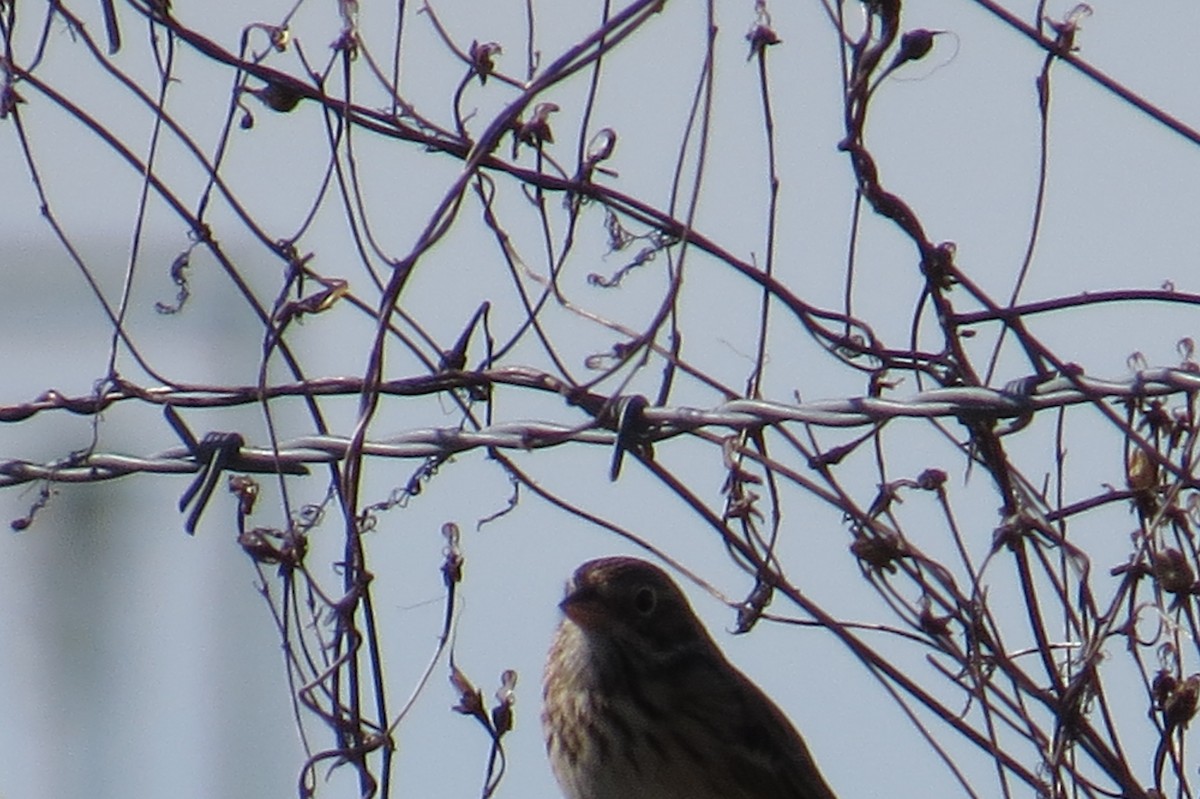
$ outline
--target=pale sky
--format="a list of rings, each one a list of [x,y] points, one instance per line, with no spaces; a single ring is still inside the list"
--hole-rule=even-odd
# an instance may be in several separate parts
[[[235,544],[233,499],[219,488],[193,537],[175,506],[191,476],[141,475],[94,485],[59,485],[29,530],[0,538],[0,797],[293,797],[302,760],[276,630],[252,565]],[[457,608],[455,660],[491,701],[503,669],[517,670],[517,721],[497,797],[557,797],[538,723],[541,669],[565,579],[584,559],[638,549],[522,490],[515,511],[477,528],[508,504],[513,486],[480,448],[456,457],[405,507],[383,512],[367,541],[389,703],[394,714],[417,688],[442,626],[442,524],[458,523],[467,565]],[[1038,170],[1036,78],[1045,54],[971,0],[908,0],[902,27],[936,30],[934,50],[878,87],[867,135],[885,183],[916,211],[933,241],[955,241],[959,267],[996,296],[1007,298],[1027,244]],[[1199,167],[1195,146],[1062,63],[1054,68],[1046,209],[1024,300],[1122,288],[1197,290]],[[762,624],[749,636],[733,636],[734,613],[691,582],[683,585],[724,650],[793,717],[839,796],[961,796],[962,789],[860,663],[820,628]],[[844,151],[836,33],[818,0],[768,5],[779,38],[768,57],[781,182],[774,258],[777,275],[817,307],[841,308],[854,185]],[[31,400],[51,389],[82,397],[105,375],[112,330],[77,266],[43,219],[12,119],[0,121],[0,316],[1,408]],[[612,128],[619,138],[602,183],[664,210],[700,71],[706,27],[702,4],[676,1],[607,57],[589,129]],[[192,297],[178,315],[154,312],[176,294],[167,267],[187,244],[187,226],[161,203],[150,204],[131,286],[127,329],[155,370],[178,382],[252,386],[260,369],[262,330],[213,258],[198,250],[190,271]],[[695,227],[741,260],[764,263],[768,173],[756,62],[745,59],[753,2],[716,2],[714,97]],[[19,110],[54,211],[109,302],[117,304],[129,267],[142,181],[106,144],[28,85]],[[578,445],[507,454],[545,488],[646,538],[736,601],[752,588],[707,527],[632,458],[611,484],[609,447]],[[329,127],[314,102],[278,115],[246,96],[254,127],[232,132],[222,176],[271,241],[299,231],[326,175]],[[1133,4],[1098,0],[1078,33],[1079,55],[1184,123],[1199,125],[1191,41],[1200,13],[1191,3]],[[506,342],[524,318],[511,275],[471,190],[450,234],[420,261],[401,303],[441,345],[451,344],[484,299],[492,301],[492,336]],[[470,720],[455,714],[444,656],[398,729],[394,796],[471,797],[480,793],[490,740]],[[356,129],[352,145],[370,232],[386,257],[404,256],[462,166],[457,159]],[[1196,316],[1183,305],[1036,316],[1037,334],[1089,374],[1122,379],[1135,350],[1151,365],[1178,364],[1177,340],[1197,333]],[[748,283],[692,250],[680,305],[685,359],[740,391],[753,365],[759,295]],[[886,620],[880,599],[865,588],[839,512],[789,483],[779,553],[794,583],[843,620]],[[98,451],[148,456],[179,444],[155,407],[122,402],[94,420],[58,410],[0,425],[0,458],[50,462],[94,443]],[[612,275],[640,248],[606,256],[602,211],[586,208],[559,287],[571,306],[637,330],[654,314],[665,286],[665,254],[629,273],[619,289],[599,289],[587,274]],[[893,345],[907,345],[919,279],[911,246],[864,208],[853,309]],[[153,117],[101,69],[61,21],[52,21],[39,77],[83,106],[142,158],[151,144]],[[782,402],[864,395],[866,377],[837,365],[778,311],[767,351],[763,396]],[[998,504],[983,474],[965,475],[954,449],[915,420],[889,429],[891,471],[907,475],[935,466],[951,472],[948,490],[986,553]],[[416,3],[406,6],[402,95],[422,117],[453,131],[452,94],[464,74]],[[180,43],[168,107],[209,156],[226,120],[232,74]],[[344,304],[287,331],[310,376],[362,375],[374,325]],[[497,70],[523,78],[526,28],[523,2],[430,2],[454,43],[498,42]],[[334,182],[297,249],[368,302],[377,300]],[[498,214],[524,264],[519,282],[536,295],[547,269],[541,216],[513,179],[496,175]],[[221,245],[267,307],[280,287],[282,267],[219,197],[208,218]],[[174,1],[174,15],[234,51],[244,24],[282,21],[289,4]],[[588,360],[622,338],[610,329],[552,303],[542,317],[573,377],[589,380]],[[677,437],[655,451],[714,510],[722,507],[720,450]],[[597,25],[600,4],[536,3],[541,64],[548,64]],[[334,2],[301,5],[289,50],[266,63],[298,75],[296,42],[312,64],[325,65],[339,25]],[[1121,480],[1119,443],[1105,430],[1075,439],[1070,484],[1080,498]],[[448,400],[390,398],[369,428],[376,437],[461,422]],[[557,104],[549,155],[571,166],[589,79],[585,71],[536,99]],[[557,396],[497,390],[497,420],[585,421]],[[194,433],[238,429],[257,447],[270,441],[260,409],[185,410]],[[496,79],[468,84],[460,101],[469,134],[477,136],[517,92]],[[193,206],[205,176],[175,138],[164,134],[158,174]],[[339,590],[340,526],[333,510],[312,539],[308,563],[327,590]],[[119,1],[125,43],[114,62],[154,88],[144,21]],[[418,460],[368,459],[361,504],[383,501],[417,469]],[[388,70],[395,6],[362,3],[360,22],[370,55]],[[948,731],[940,740],[987,797],[1000,795],[982,753]],[[1093,554],[1098,572],[1118,563],[1133,523],[1121,508]],[[1011,443],[1029,476],[1043,477],[1051,432],[1039,427]],[[42,29],[39,6],[21,6],[14,62],[27,68]],[[0,490],[0,509],[11,522],[38,502],[37,483]],[[699,381],[681,379],[669,404],[715,407],[723,397]],[[325,471],[288,482],[291,503],[320,502],[328,485]],[[352,433],[358,398],[350,395],[323,405],[334,433]],[[280,439],[313,432],[297,400],[278,404]],[[320,767],[320,797],[353,795],[352,771]],[[266,478],[253,524],[280,525],[279,487]],[[504,363],[550,370],[548,355],[528,335]],[[937,509],[914,498],[904,512],[930,520],[929,550],[945,549]],[[355,102],[381,108],[385,101],[360,57]],[[393,340],[387,377],[428,373]],[[548,238],[563,246],[562,195],[546,195]],[[869,462],[845,479],[869,505],[876,478]],[[102,44],[100,13],[91,0],[70,5]],[[659,365],[637,374],[627,390],[654,393],[661,375]],[[1018,358],[1006,352],[992,385],[1025,376]],[[123,350],[117,368],[140,385],[156,385]],[[314,751],[332,746],[327,729],[305,719]],[[1029,22],[1035,3],[1007,0],[1005,6]],[[1073,3],[1047,3],[1045,14],[1060,19]],[[992,338],[983,335],[972,353],[984,363]],[[797,616],[781,599],[770,610]],[[826,445],[858,433],[828,433]],[[287,377],[276,357],[271,379]]]

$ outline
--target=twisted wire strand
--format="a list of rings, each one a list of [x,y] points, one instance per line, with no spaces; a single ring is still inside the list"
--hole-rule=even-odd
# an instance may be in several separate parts
[[[830,428],[861,427],[901,418],[950,418],[964,416],[1019,420],[1044,409],[1111,400],[1165,396],[1200,391],[1200,374],[1187,369],[1156,368],[1139,371],[1123,382],[1077,375],[1057,377],[1037,383],[1019,382],[1002,389],[963,387],[932,389],[904,398],[856,397],[791,404],[766,400],[736,399],[711,408],[649,406],[642,410],[645,441],[658,441],[702,428],[725,428],[734,432],[788,421]],[[535,450],[571,443],[613,446],[617,433],[604,427],[608,422],[592,420],[583,425],[528,421],[498,423],[475,430],[427,426],[368,441],[362,451],[368,456],[405,459],[453,455],[481,448]],[[139,473],[185,474],[195,472],[204,465],[187,447],[179,446],[146,456],[95,452],[43,463],[17,459],[0,460],[0,488],[40,480],[77,483],[97,482]],[[305,474],[307,465],[340,461],[346,454],[352,439],[338,435],[309,435],[281,442],[279,447],[243,446],[231,468],[245,472]],[[431,393],[493,382],[519,383],[559,389],[553,377],[525,369],[509,369],[486,373],[452,373],[389,382],[381,386],[381,393],[406,395]],[[214,407],[257,402],[263,393],[248,387],[236,389],[188,390],[159,389],[137,392],[143,398],[174,406]],[[135,397],[127,390],[103,397],[70,398],[50,392],[31,403],[0,408],[0,420],[17,421],[43,411],[62,410],[95,414],[115,400]],[[304,394],[354,394],[362,388],[358,379],[334,378],[301,384],[278,385],[266,393],[274,397]],[[589,394],[580,404],[600,409],[607,398]]]

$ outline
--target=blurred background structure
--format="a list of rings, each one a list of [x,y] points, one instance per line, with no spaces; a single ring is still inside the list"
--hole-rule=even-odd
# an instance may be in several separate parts
[[[558,796],[541,748],[539,679],[563,581],[583,559],[622,551],[668,564],[724,648],[795,720],[838,793],[851,796],[1194,796],[1198,766],[1186,743],[1199,692],[1196,418],[1200,170],[1195,47],[1200,10],[1186,2],[1072,4],[1027,0],[803,0],[799,2],[272,1],[0,0],[0,365],[0,505],[12,528],[0,552],[0,796]]]

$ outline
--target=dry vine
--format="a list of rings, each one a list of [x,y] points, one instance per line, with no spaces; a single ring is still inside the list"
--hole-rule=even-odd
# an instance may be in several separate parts
[[[762,0],[732,19],[714,3],[596,2],[588,31],[551,50],[561,12],[515,2],[525,46],[470,39],[439,3],[382,8],[341,0],[336,35],[317,41],[296,31],[328,31],[304,1],[276,21],[246,23],[233,50],[190,2],[153,0],[33,4],[0,0],[0,118],[26,170],[47,234],[74,265],[106,322],[108,364],[91,391],[0,397],[0,421],[11,427],[69,414],[92,418],[133,406],[177,444],[124,455],[92,443],[47,462],[0,450],[0,487],[35,484],[41,493],[14,528],[26,531],[63,484],[195,473],[179,504],[186,530],[230,516],[278,627],[308,760],[300,768],[300,795],[317,794],[327,767],[354,770],[361,796],[395,796],[393,750],[407,717],[386,682],[374,596],[386,574],[363,542],[444,474],[469,462],[500,471],[514,488],[505,515],[542,502],[689,567],[681,541],[550,485],[537,474],[546,450],[604,451],[605,479],[659,484],[674,495],[754,582],[744,601],[733,601],[743,632],[763,620],[819,624],[889,691],[970,796],[1192,797],[1195,767],[1184,744],[1200,691],[1196,394],[1200,378],[1190,339],[1181,339],[1177,363],[1154,367],[1134,357],[1130,377],[1109,381],[1037,333],[1039,320],[1100,311],[1120,320],[1200,300],[1171,286],[1024,298],[1044,210],[1053,78],[1067,67],[1112,93],[1115,105],[1199,144],[1197,133],[1088,64],[1078,40],[1085,6],[1051,20],[1040,5],[1031,25],[991,0],[972,1],[1042,62],[1035,92],[1042,158],[1027,251],[998,296],[959,262],[956,244],[931,238],[920,205],[889,184],[871,115],[894,77],[952,52],[950,32],[906,27],[901,0],[808,0],[803,18],[839,57],[817,76],[840,95],[837,138],[809,139],[842,160],[847,227],[841,269],[796,250],[781,193],[805,180],[810,153],[781,133],[777,110],[797,93],[771,69],[800,31],[783,27]],[[132,251],[118,287],[63,219],[40,147],[57,125],[91,135],[140,182]],[[195,383],[153,344],[147,325],[199,313],[220,290],[259,331],[230,355],[252,360],[257,378]],[[478,721],[492,742],[483,795],[501,786],[516,676],[506,673],[493,704],[448,652],[464,558],[456,525],[445,525],[445,613],[440,644],[414,694],[448,661],[460,712]],[[816,537],[840,538],[861,579],[853,588],[882,600],[879,618],[848,618],[790,576]],[[748,155],[723,150],[730,127],[762,145],[735,165],[758,193],[744,241],[709,175]],[[733,120],[715,97],[733,43],[750,57],[735,74],[756,115]],[[99,74],[147,127],[131,134],[111,109],[90,105],[71,81]],[[1115,456],[1089,485],[1071,479],[1073,435],[1109,441]],[[632,85],[624,51],[653,42],[665,53],[652,87]],[[613,109],[647,92],[647,109],[683,104],[681,130]],[[353,377],[328,373],[309,359],[332,340],[362,368]],[[220,408],[258,409],[260,424],[194,434]],[[183,229],[187,238],[160,270],[141,241]],[[313,562],[313,540],[339,540],[336,587]],[[255,172],[252,141],[284,152],[287,174]],[[224,107],[191,93],[201,71],[225,81]],[[886,281],[858,256],[867,237],[886,242]],[[965,769],[950,752],[949,740],[970,742],[991,770]],[[844,527],[794,529],[784,510],[801,519],[817,507]],[[301,126],[325,139],[322,156],[287,140]],[[407,480],[367,478],[397,461],[411,463]],[[838,275],[841,300],[821,296],[816,273]],[[840,399],[816,401],[830,385],[859,387]],[[1138,713],[1113,704],[1114,693],[1138,695]],[[279,495],[278,508],[259,507],[268,485]],[[146,303],[170,279],[175,298]],[[69,55],[74,73],[51,69]]]

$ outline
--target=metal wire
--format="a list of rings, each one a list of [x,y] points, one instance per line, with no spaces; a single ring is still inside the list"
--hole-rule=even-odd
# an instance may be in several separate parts
[[[1061,376],[1026,387],[1015,383],[1006,390],[979,388],[932,389],[903,398],[863,396],[794,404],[739,398],[709,409],[647,406],[643,412],[645,441],[659,441],[707,427],[738,431],[791,422],[830,428],[862,427],[904,418],[954,418],[969,415],[974,419],[1019,420],[1046,409],[1110,400],[1156,397],[1200,391],[1200,374],[1186,369],[1142,369],[1123,382],[1077,375]],[[415,429],[367,441],[361,451],[372,457],[407,459],[446,456],[484,448],[535,450],[573,443],[613,447],[617,435],[594,420],[576,426],[539,421],[503,422],[472,431],[453,427]],[[69,483],[98,482],[140,473],[188,474],[204,467],[187,447],[177,447],[142,456],[107,453],[92,453],[44,463],[10,459],[0,462],[0,488],[41,480]],[[352,442],[348,436],[311,435],[284,441],[276,448],[249,445],[241,448],[235,469],[246,472],[304,474],[306,466],[343,460]],[[380,389],[384,394],[412,394],[476,385],[503,378],[510,382],[551,385],[554,378],[524,369],[481,373],[462,373],[390,382]],[[98,412],[117,398],[67,397],[51,393],[31,403],[0,408],[0,419],[16,422],[46,411]],[[206,407],[254,402],[259,392],[251,388],[207,392],[160,390],[141,393],[164,404]],[[340,378],[313,382],[309,389],[318,394],[357,393],[362,381]],[[303,384],[276,385],[268,394],[276,396],[303,394]]]

